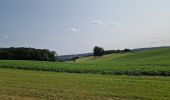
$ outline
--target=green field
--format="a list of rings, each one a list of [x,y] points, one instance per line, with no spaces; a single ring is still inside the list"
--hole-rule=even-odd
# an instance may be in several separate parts
[[[107,55],[100,57],[85,57],[77,59],[76,62],[69,61],[65,62],[34,61],[28,60],[0,60],[0,100],[61,100],[65,99],[78,100],[170,100],[170,48],[161,48],[155,49],[138,51],[134,51],[127,53],[119,53]]]
[[[170,98],[170,77],[148,76],[142,77],[144,76],[128,76],[120,75],[122,76],[112,75],[87,74],[60,73],[48,72],[32,71],[12,69],[1,68],[0,71],[0,99],[3,100],[31,100],[29,99],[38,100],[49,100],[47,99],[54,100],[68,99],[77,100],[118,100],[122,99],[131,100],[169,100]]]
[[[133,51],[129,53],[118,53],[114,54],[106,55],[102,57],[92,57],[94,56],[88,57],[84,57],[79,59],[75,62],[56,62],[38,61],[32,61],[12,60],[0,60],[0,67],[4,67],[20,69],[34,70],[43,71],[63,72],[74,73],[86,73],[101,74],[120,75],[147,75],[170,76],[170,48],[160,48],[158,49],[138,51]]]

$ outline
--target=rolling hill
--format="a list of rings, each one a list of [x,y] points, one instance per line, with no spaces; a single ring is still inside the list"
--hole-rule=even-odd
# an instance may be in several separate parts
[[[170,47],[158,47],[158,48],[142,49],[138,49],[138,50],[136,49],[129,53],[118,53],[107,55],[105,55],[101,57],[92,57],[94,56],[87,57],[83,57],[77,60],[77,62],[93,62],[100,63],[98,62],[114,63],[122,63],[126,64],[131,63],[151,63],[153,64],[162,63],[166,64],[169,63],[170,59]],[[159,63],[158,61],[159,59]]]
[[[170,76],[170,48],[168,47],[166,48],[158,48],[146,50],[134,51],[127,53],[118,53],[107,55],[105,55],[101,57],[94,57],[92,56],[79,58],[76,62],[69,61],[65,62],[58,62],[38,61],[18,60],[0,60],[0,66],[3,67],[13,68],[20,69],[34,70],[43,71],[63,72],[74,73],[84,73],[103,74],[107,74],[114,75],[112,74],[121,75],[151,75],[166,76]]]
[[[0,95],[0,99],[5,100],[42,100],[46,99],[53,100],[62,100],[69,99],[73,100],[77,99],[77,100],[81,99],[98,100],[102,99],[103,100],[169,100],[170,96],[169,86],[170,82],[170,48],[169,47],[165,48],[159,48],[140,50],[136,50],[131,52],[125,53],[120,53],[105,55],[101,57],[95,57],[91,56],[87,57],[82,57],[76,60],[76,62],[67,61],[65,62],[40,61],[24,60],[0,60]]]

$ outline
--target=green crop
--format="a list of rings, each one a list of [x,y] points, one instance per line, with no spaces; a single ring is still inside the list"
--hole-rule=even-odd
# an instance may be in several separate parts
[[[106,55],[102,57],[86,57],[80,58],[75,62],[57,62],[39,61],[11,60],[0,60],[0,67],[4,67],[20,69],[34,70],[43,71],[63,72],[74,73],[89,73],[100,74],[119,75],[151,75],[166,76],[170,76],[170,48],[162,48],[158,49],[140,51],[135,51],[128,53],[119,53],[108,55]]]

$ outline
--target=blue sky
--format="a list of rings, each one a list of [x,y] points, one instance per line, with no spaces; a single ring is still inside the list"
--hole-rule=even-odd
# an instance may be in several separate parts
[[[170,4],[170,0],[0,0],[0,47],[24,47],[45,48],[56,51],[60,55],[77,53],[92,52],[93,47],[96,45],[103,47],[105,49],[109,49],[138,48],[145,47],[162,46],[166,46],[170,44]]]

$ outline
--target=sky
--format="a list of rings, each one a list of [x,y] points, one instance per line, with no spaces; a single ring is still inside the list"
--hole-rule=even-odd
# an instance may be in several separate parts
[[[170,0],[0,0],[0,47],[29,47],[52,50],[57,52],[58,55],[74,54],[81,53],[92,52],[95,45],[102,47],[106,50],[112,49],[137,48],[149,47],[166,46],[170,45]]]

